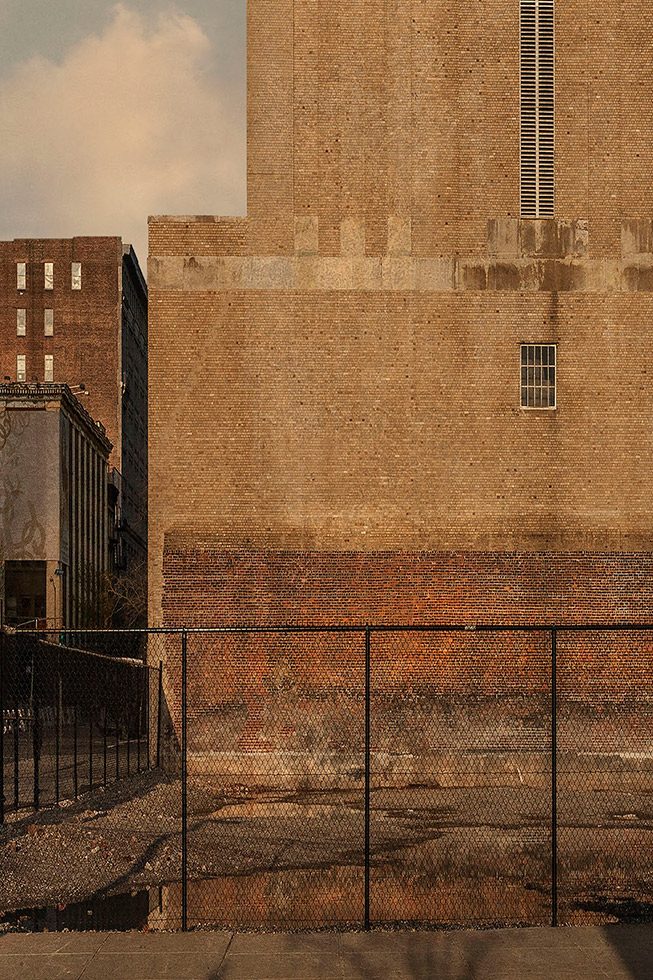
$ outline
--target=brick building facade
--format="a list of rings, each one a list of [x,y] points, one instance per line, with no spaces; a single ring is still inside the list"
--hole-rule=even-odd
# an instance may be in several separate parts
[[[108,463],[111,446],[103,426],[95,421],[66,384],[0,384],[0,622],[12,625],[46,625],[51,629],[74,626],[98,627],[104,625],[102,614],[103,579],[109,568],[109,546]]]
[[[653,541],[650,464],[653,435],[649,355],[653,300],[653,186],[651,175],[653,9],[647,4],[556,4],[555,143],[553,217],[533,218],[524,190],[529,181],[524,19],[533,3],[507,0],[484,6],[397,0],[250,0],[248,18],[248,217],[156,217],[150,219],[150,566],[152,623],[416,621],[650,620]]]
[[[0,242],[0,378],[10,381],[66,383],[78,393],[90,415],[102,423],[113,446],[110,460],[112,492],[116,508],[116,527],[111,529],[113,564],[119,570],[145,566],[147,551],[147,287],[133,249],[115,237],[82,237],[70,239],[31,239]]]

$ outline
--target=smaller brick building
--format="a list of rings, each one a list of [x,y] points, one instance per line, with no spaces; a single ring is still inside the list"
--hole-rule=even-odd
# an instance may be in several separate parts
[[[48,626],[101,626],[102,579],[109,566],[109,532],[108,463],[112,447],[102,424],[94,420],[66,385],[51,384],[35,385],[13,383],[0,385],[0,621],[15,625],[46,621]]]
[[[147,287],[134,250],[117,237],[81,237],[69,239],[22,239],[0,242],[0,380],[25,383],[64,383],[76,390],[84,389],[84,408],[103,425],[113,446],[110,458],[115,509],[115,526],[112,530],[112,560],[117,570],[146,569],[147,535]]]

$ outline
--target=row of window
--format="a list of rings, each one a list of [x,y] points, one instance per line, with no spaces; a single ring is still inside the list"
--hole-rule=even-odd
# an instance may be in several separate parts
[[[27,309],[16,309],[16,335],[22,337],[26,336],[27,314]],[[44,309],[43,326],[44,336],[54,336],[54,313],[53,309]]]
[[[521,407],[531,409],[556,409],[556,376],[557,368],[556,345],[522,344],[520,352],[520,379]],[[44,381],[53,381],[54,361],[53,355],[47,353],[44,359]],[[18,354],[16,374],[18,382],[26,382],[26,355]]]
[[[26,355],[18,354],[16,361],[16,378],[17,382],[26,382]],[[46,354],[44,358],[44,382],[52,382],[54,379],[54,357],[50,354]]]
[[[76,290],[81,290],[82,286],[82,267],[80,262],[73,262],[71,265],[71,289]],[[54,289],[54,263],[50,262],[43,262],[44,290],[50,290]],[[27,289],[27,263],[19,261],[16,265],[17,289],[22,290]]]

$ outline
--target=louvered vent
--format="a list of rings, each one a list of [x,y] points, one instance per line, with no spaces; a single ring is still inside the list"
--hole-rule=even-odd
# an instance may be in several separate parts
[[[555,0],[520,0],[520,200],[521,216],[527,218],[551,218],[554,213],[555,92]]]

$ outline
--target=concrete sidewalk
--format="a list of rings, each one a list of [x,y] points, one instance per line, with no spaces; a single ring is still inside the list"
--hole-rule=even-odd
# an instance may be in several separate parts
[[[183,980],[336,980],[409,980],[598,980],[650,980],[653,976],[653,925],[568,929],[531,929],[488,932],[246,935],[225,933],[151,934],[129,933],[65,933],[11,934],[0,937],[0,980]]]

